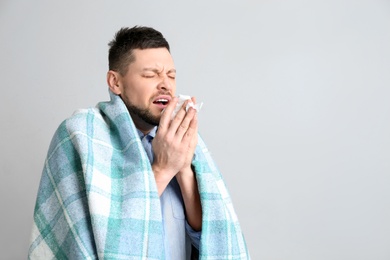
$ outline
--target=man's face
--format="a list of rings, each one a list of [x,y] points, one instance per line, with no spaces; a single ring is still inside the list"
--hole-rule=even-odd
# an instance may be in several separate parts
[[[161,113],[175,94],[176,88],[176,80],[175,82],[176,72],[173,60],[169,51],[165,48],[154,48],[152,49],[146,49],[142,50],[138,49],[133,50],[133,54],[135,59],[128,67],[126,75],[119,77],[120,96],[126,105],[131,115],[134,122],[138,128],[143,128],[158,125],[161,117]]]

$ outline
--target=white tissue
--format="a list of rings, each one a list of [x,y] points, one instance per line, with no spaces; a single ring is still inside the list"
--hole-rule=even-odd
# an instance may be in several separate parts
[[[183,104],[186,100],[190,100],[191,98],[190,96],[186,95],[181,95],[181,93],[178,97],[178,102],[172,114],[171,120],[172,119],[173,119],[181,108]],[[187,112],[190,107],[194,108],[198,113],[203,105],[203,102],[196,104],[194,104],[191,100],[186,106],[186,110]]]

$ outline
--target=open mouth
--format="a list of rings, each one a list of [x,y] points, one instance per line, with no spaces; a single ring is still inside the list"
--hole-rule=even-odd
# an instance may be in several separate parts
[[[160,95],[158,96],[154,99],[153,104],[154,104],[161,108],[165,108],[169,103],[172,98],[170,95]]]
[[[152,103],[157,104],[164,105],[164,106],[168,104],[170,102],[168,101],[170,100],[161,98],[156,100]]]

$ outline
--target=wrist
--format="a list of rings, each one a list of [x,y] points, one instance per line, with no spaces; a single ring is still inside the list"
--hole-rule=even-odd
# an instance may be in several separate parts
[[[176,174],[173,170],[159,167],[159,166],[154,164],[152,165],[152,169],[154,176],[155,180],[158,190],[159,195],[161,195],[165,189],[166,187],[175,175]]]
[[[188,177],[192,178],[194,177],[194,173],[192,169],[191,165],[183,168],[178,172],[176,176],[179,178],[190,178]]]
[[[191,165],[189,165],[184,167],[178,172],[180,172],[186,174],[193,173],[193,171]]]

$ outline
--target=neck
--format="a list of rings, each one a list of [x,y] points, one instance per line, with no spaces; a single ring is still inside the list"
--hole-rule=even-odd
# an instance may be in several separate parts
[[[130,114],[137,129],[141,131],[144,135],[148,134],[155,126],[144,121],[136,115],[135,115],[132,113],[130,113]]]

